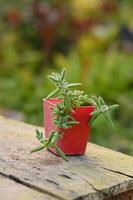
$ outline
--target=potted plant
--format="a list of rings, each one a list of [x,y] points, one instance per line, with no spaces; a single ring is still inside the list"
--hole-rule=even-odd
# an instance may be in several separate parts
[[[68,157],[65,155],[84,155],[88,139],[90,132],[90,125],[98,116],[102,115],[104,119],[110,128],[114,129],[113,123],[110,117],[110,112],[116,109],[120,105],[114,104],[116,105],[107,106],[104,101],[102,97],[91,96],[91,98],[86,94],[82,91],[73,88],[82,85],[79,83],[68,83],[66,80],[66,69],[63,69],[60,74],[55,72],[48,76],[48,79],[54,83],[56,87],[54,91],[52,91],[43,101],[44,115],[45,139],[43,133],[36,129],[36,136],[41,144],[37,147],[32,150],[31,153],[47,148],[53,153],[61,156],[64,160],[68,161]]]

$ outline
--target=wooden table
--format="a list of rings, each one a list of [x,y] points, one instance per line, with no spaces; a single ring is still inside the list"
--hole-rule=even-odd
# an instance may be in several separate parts
[[[127,155],[107,149],[91,143],[88,143],[87,151],[85,156],[71,156],[68,163],[64,161],[60,158],[53,155],[46,150],[30,155],[30,151],[37,143],[35,136],[35,126],[30,125],[20,122],[13,121],[0,116],[0,200],[98,200],[109,199],[115,200],[119,199],[126,200],[133,200],[133,158]]]

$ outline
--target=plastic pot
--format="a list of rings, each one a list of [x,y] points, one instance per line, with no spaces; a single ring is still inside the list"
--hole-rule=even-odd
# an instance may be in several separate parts
[[[95,107],[93,106],[81,106],[73,111],[71,115],[73,116],[75,120],[79,122],[79,124],[73,125],[72,128],[67,129],[63,129],[63,137],[58,140],[58,145],[61,149],[66,155],[83,155],[85,152],[87,144],[88,139],[90,134],[90,130],[89,121],[91,118],[91,112],[94,111]],[[56,98],[53,98],[46,101],[46,100],[43,101],[44,115],[44,119],[45,135],[47,139],[52,131],[55,130],[59,130],[54,124],[52,118],[52,111],[51,106],[56,106],[57,102],[58,104],[62,101],[61,100]],[[51,148],[49,150],[55,154],[57,154],[56,153],[55,149]]]

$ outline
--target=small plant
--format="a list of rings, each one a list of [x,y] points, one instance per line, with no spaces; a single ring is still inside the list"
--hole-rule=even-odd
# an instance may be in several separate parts
[[[93,122],[97,117],[101,115],[106,122],[110,128],[114,129],[114,125],[112,121],[109,113],[117,108],[120,105],[116,104],[110,106],[106,105],[102,97],[98,97],[94,96],[88,97],[89,96],[83,92],[85,91],[78,90],[73,88],[81,85],[81,83],[68,83],[66,80],[66,69],[63,69],[60,74],[58,73],[51,73],[53,74],[48,76],[48,79],[54,83],[56,87],[54,91],[53,91],[47,96],[45,100],[49,101],[47,100],[53,97],[58,97],[61,101],[60,103],[54,104],[51,106],[53,119],[53,122],[56,127],[58,127],[58,131],[53,129],[48,138],[46,140],[43,136],[43,133],[38,130],[36,130],[36,136],[40,143],[40,146],[39,146],[35,148],[31,151],[32,153],[41,150],[45,148],[55,148],[56,152],[66,161],[68,161],[68,159],[64,153],[59,147],[57,143],[59,139],[63,137],[64,131],[66,129],[70,129],[74,125],[76,125],[80,123],[72,117],[72,112],[77,108],[86,105],[91,105],[95,107],[95,109],[91,114],[91,119],[89,122],[89,124]]]

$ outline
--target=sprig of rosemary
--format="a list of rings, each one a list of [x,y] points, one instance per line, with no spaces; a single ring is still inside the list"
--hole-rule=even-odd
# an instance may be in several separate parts
[[[56,150],[61,157],[66,161],[68,161],[68,159],[60,148],[58,147],[57,142],[60,136],[59,132],[55,131],[52,131],[48,139],[46,139],[43,137],[43,133],[41,132],[37,129],[36,130],[36,137],[39,141],[41,144],[35,148],[33,149],[32,149],[31,153],[33,153],[41,150],[45,148],[51,148],[51,147],[56,149]]]
[[[102,115],[103,119],[105,120],[107,124],[111,129],[115,129],[114,125],[110,116],[110,112],[114,110],[120,106],[117,104],[116,104],[109,106],[105,104],[105,102],[102,97],[98,97],[98,99],[96,96],[92,96],[92,98],[90,98],[90,102],[96,107],[96,110],[91,113],[92,117],[92,118],[89,123],[91,123],[95,121],[98,116]]]
[[[61,95],[66,96],[66,100],[65,98],[66,102],[68,97],[69,98],[68,92],[69,94],[69,88],[81,85],[81,83],[68,83],[65,79],[66,73],[66,69],[64,68],[61,72],[61,74],[57,73],[52,73],[52,74],[48,76],[48,79],[54,83],[56,87],[56,89],[49,94],[46,98],[47,99],[51,98],[56,95],[60,92],[62,93],[59,95],[63,94]]]

